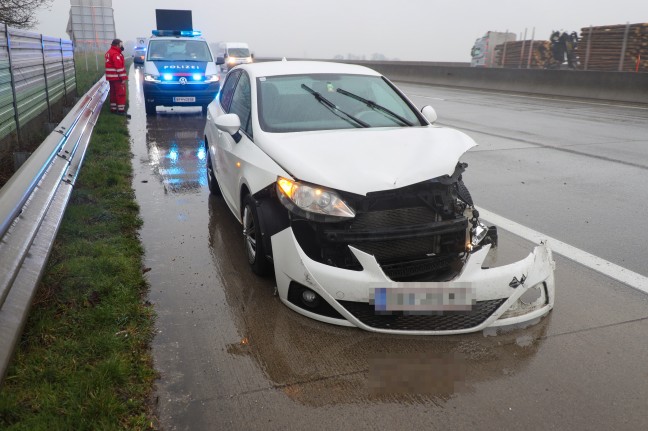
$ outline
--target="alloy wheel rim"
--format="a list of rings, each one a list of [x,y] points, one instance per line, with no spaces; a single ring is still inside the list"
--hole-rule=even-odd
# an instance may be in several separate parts
[[[207,168],[208,178],[211,179],[214,177],[213,169],[211,163],[211,158],[208,151],[207,156]]]
[[[256,243],[255,226],[253,217],[249,206],[245,206],[243,217],[243,222],[244,228],[243,232],[245,239],[246,248],[248,256],[250,263],[254,263],[256,256]]]

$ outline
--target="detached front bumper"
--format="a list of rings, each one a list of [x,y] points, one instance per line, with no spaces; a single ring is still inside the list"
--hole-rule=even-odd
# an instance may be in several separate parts
[[[417,335],[459,334],[506,326],[528,326],[535,323],[552,309],[554,304],[554,264],[551,251],[546,244],[540,244],[523,260],[504,266],[485,269],[482,265],[490,249],[489,244],[469,256],[460,274],[450,282],[438,283],[425,283],[426,288],[451,289],[455,286],[470,286],[475,300],[470,310],[423,313],[397,313],[391,314],[377,313],[371,301],[371,294],[375,286],[394,286],[394,282],[387,277],[374,257],[353,247],[349,247],[362,266],[362,271],[347,270],[317,262],[309,258],[300,247],[290,227],[272,236],[274,263],[278,292],[281,299],[289,308],[308,317],[325,322],[345,326],[355,326],[369,331]],[[301,293],[309,290],[319,295],[317,307],[309,307],[300,302]],[[397,287],[419,287],[421,283],[398,283]]]

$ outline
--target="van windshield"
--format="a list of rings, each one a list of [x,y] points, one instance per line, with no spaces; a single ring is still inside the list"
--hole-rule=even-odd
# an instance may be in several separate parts
[[[250,57],[250,52],[248,48],[229,48],[228,51],[228,55],[231,57],[241,58],[246,57]]]
[[[147,60],[158,61],[190,61],[209,62],[213,61],[212,57],[205,40],[152,40],[149,45]]]

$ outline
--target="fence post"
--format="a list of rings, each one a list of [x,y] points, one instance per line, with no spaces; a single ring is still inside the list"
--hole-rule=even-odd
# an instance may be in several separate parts
[[[508,38],[509,30],[507,27],[505,35],[505,40],[503,48],[503,52],[502,54],[500,67],[505,67],[506,53]]]
[[[13,99],[14,117],[16,125],[16,132],[19,145],[21,143],[21,139],[20,122],[18,108],[18,103],[16,95],[16,90],[15,79],[13,71],[13,66],[11,50],[11,41],[8,24],[4,23],[7,46],[8,57],[9,63],[9,69],[11,84],[12,93]]]
[[[62,40],[63,39],[59,38],[59,48],[61,56],[62,72],[63,76],[64,90],[65,103],[69,102],[68,101],[67,92],[67,84],[65,66],[65,61],[64,57]]]
[[[44,38],[41,33],[41,48],[43,63],[43,69],[45,85],[46,100],[47,104],[48,114],[48,122],[52,122],[51,108],[49,92],[48,77],[46,60],[45,51]]]
[[[624,37],[619,62],[618,71],[622,71],[623,70],[624,60],[627,44],[628,35],[630,26],[629,22],[627,22],[624,34]]]
[[[75,90],[77,97],[79,97],[78,76],[76,66],[76,46],[73,41],[72,44],[72,55],[73,65],[75,77]]]
[[[535,34],[535,27],[533,27],[531,39],[529,47],[529,53],[528,58],[527,69],[531,68],[531,63],[532,55],[533,45]]]
[[[588,68],[588,65],[589,61],[591,44],[592,40],[592,35],[593,27],[594,26],[590,25],[588,34],[588,38],[586,50],[586,55],[584,67],[585,72]]]
[[[522,62],[524,57],[524,53],[526,41],[527,32],[527,28],[525,28],[523,43],[522,44],[520,57],[518,65],[518,69],[522,68]]]

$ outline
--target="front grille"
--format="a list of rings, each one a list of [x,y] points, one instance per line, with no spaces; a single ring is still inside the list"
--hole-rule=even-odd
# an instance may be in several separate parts
[[[356,216],[351,220],[335,223],[321,223],[293,218],[292,227],[299,244],[310,258],[325,264],[352,270],[362,270],[361,266],[350,251],[348,245],[374,256],[387,275],[394,281],[417,281],[416,276],[425,281],[447,279],[449,273],[456,272],[461,266],[464,254],[468,221],[462,214],[465,207],[457,206],[455,184],[443,184],[439,182],[425,182],[400,189],[370,193],[365,196],[343,194],[343,198],[356,210]]]
[[[353,229],[362,230],[389,228],[400,226],[417,225],[424,224],[439,220],[436,213],[430,207],[412,207],[410,208],[400,208],[385,210],[359,213],[355,218],[353,222]]]
[[[417,281],[426,281],[419,278],[419,276],[432,273],[438,276],[434,280],[428,281],[441,281],[450,280],[450,275],[444,278],[440,277],[442,271],[446,271],[452,268],[456,261],[456,256],[452,255],[446,256],[437,256],[424,259],[419,259],[415,260],[381,265],[382,270],[391,280],[406,281],[417,277]],[[452,271],[447,274],[454,274]]]
[[[404,314],[400,311],[393,314],[377,314],[372,304],[347,301],[338,301],[342,306],[360,321],[368,326],[378,329],[383,329],[407,331],[447,331],[468,329],[476,327],[481,324],[493,314],[506,300],[507,298],[477,302],[469,312],[447,312],[429,315],[425,314]]]

